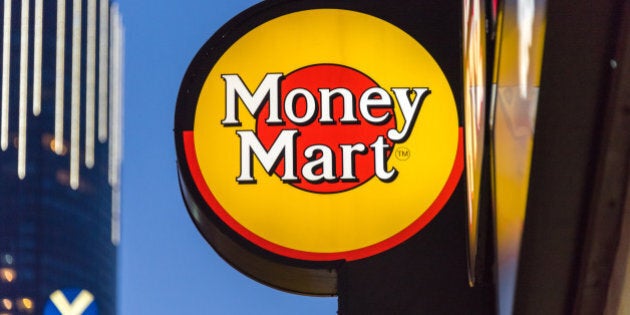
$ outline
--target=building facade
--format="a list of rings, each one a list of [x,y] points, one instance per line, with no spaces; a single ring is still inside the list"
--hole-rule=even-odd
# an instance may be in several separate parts
[[[91,310],[103,315],[116,314],[116,255],[120,232],[119,217],[119,180],[121,155],[122,51],[122,25],[118,5],[107,0],[3,0],[0,13],[2,20],[1,65],[0,142],[0,314],[59,314],[61,309]]]

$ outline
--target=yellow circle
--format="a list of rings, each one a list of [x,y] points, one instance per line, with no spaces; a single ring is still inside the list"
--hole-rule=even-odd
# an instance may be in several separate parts
[[[203,178],[219,203],[232,218],[250,232],[271,243],[294,250],[315,253],[336,253],[356,250],[377,244],[399,233],[422,215],[439,196],[451,173],[458,151],[459,129],[456,105],[448,82],[439,66],[423,46],[403,31],[389,23],[372,16],[352,11],[335,9],[315,9],[291,13],[271,20],[255,28],[236,41],[215,64],[205,81],[197,103],[194,125],[194,141],[196,154]],[[221,78],[221,74],[238,74],[250,91],[254,91],[267,73],[288,73],[308,65],[321,63],[339,64],[354,68],[370,76],[395,99],[391,88],[428,87],[432,92],[425,100],[410,137],[402,143],[413,155],[403,161],[393,158],[388,159],[388,169],[395,168],[399,173],[393,182],[387,183],[375,178],[356,188],[342,193],[320,194],[304,191],[284,183],[275,175],[268,175],[257,159],[253,158],[253,173],[257,184],[240,184],[235,180],[240,171],[240,140],[235,131],[256,129],[256,122],[239,99],[238,110],[241,126],[225,126],[220,123],[225,116],[226,104],[225,81]],[[403,127],[403,117],[397,102],[394,104],[398,131]]]

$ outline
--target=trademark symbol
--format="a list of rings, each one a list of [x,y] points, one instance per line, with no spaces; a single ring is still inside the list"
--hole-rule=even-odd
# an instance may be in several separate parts
[[[411,154],[410,150],[406,147],[397,147],[395,151],[395,155],[398,160],[405,161],[409,159]]]

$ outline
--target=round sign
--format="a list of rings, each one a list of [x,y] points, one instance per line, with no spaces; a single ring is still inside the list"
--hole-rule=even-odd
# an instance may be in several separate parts
[[[220,38],[215,36],[204,46],[191,65],[181,87],[176,116],[176,134],[181,184],[193,218],[202,232],[207,221],[198,217],[209,217],[222,233],[235,236],[249,251],[269,253],[275,257],[318,263],[336,260],[352,261],[381,253],[399,244],[420,231],[440,212],[457,185],[463,168],[463,141],[456,103],[448,81],[440,66],[422,44],[395,25],[374,16],[346,9],[318,8],[291,12],[263,19],[243,32],[227,32]],[[203,233],[214,247],[222,248],[213,233]]]

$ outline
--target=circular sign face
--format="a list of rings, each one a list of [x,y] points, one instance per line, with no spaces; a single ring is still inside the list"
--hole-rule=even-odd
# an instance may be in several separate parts
[[[241,237],[254,247],[281,257],[312,262],[340,260],[352,261],[381,253],[399,244],[423,229],[441,210],[457,185],[463,168],[463,142],[456,103],[448,81],[439,65],[421,43],[389,22],[367,14],[343,9],[311,9],[282,14],[252,26],[227,44],[209,42],[195,59],[184,80],[178,102],[176,135],[181,181],[189,207],[200,209],[192,214],[199,227],[198,216],[207,212],[222,228]],[[211,244],[215,238],[205,235]]]

